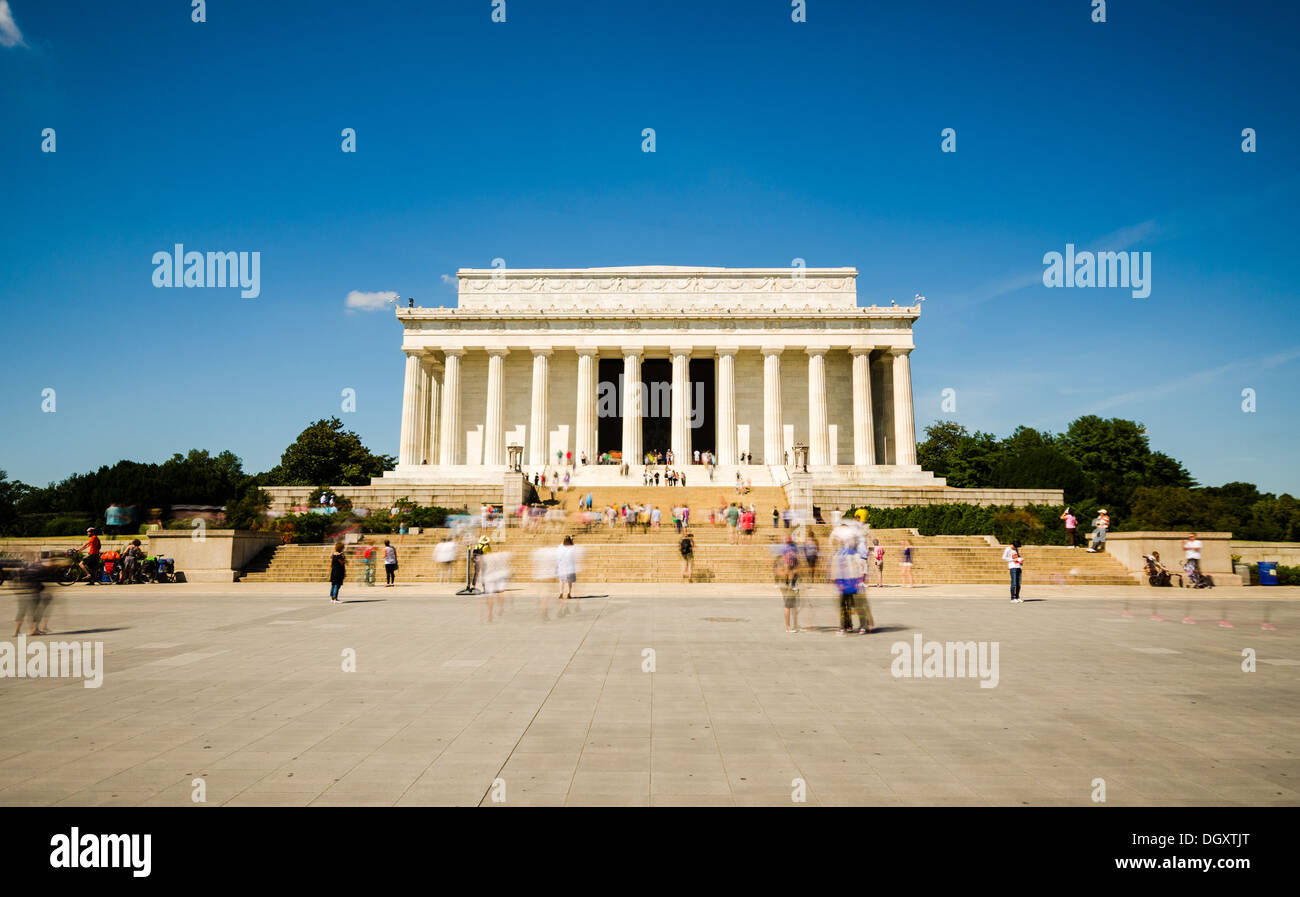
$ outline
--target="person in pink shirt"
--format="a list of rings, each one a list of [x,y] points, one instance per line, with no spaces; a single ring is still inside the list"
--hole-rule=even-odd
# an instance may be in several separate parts
[[[1070,547],[1077,547],[1077,518],[1073,514],[1071,509],[1067,507],[1060,517],[1064,522],[1070,542]]]

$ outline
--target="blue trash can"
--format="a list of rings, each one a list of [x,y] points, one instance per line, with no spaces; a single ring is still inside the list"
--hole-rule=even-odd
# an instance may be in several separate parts
[[[1270,585],[1274,586],[1278,585],[1277,568],[1277,562],[1258,562],[1258,577],[1259,585]]]

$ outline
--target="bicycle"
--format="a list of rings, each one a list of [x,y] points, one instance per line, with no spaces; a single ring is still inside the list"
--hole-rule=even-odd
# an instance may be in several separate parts
[[[66,586],[85,581],[95,583],[99,582],[99,572],[97,567],[93,574],[88,574],[86,570],[82,568],[81,563],[87,557],[76,550],[71,549],[64,553],[69,562],[54,580],[59,586]]]

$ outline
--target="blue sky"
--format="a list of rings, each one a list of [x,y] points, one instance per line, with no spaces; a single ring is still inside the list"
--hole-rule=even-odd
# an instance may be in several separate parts
[[[0,11],[0,306],[5,320],[0,419],[0,469],[38,485],[124,458],[155,461],[192,447],[233,450],[251,471],[266,469],[309,421],[338,413],[374,450],[396,453],[401,397],[400,329],[390,311],[348,311],[347,292],[392,290],[428,306],[455,301],[443,277],[461,267],[575,267],[642,264],[857,266],[862,303],[927,295],[912,363],[918,429],[942,416],[1003,435],[1020,423],[1057,431],[1085,412],[1141,420],[1156,447],[1182,460],[1203,485],[1239,479],[1298,494],[1300,317],[1294,273],[1298,232],[1297,7],[1266,2],[1110,2],[1105,23],[1092,23],[1090,2],[808,2],[806,23],[792,23],[788,0],[574,2],[507,0],[505,24],[491,22],[492,1],[347,3],[209,2],[206,23],[191,22],[189,2],[100,3],[11,0]],[[262,295],[242,300],[237,290],[153,288],[151,256],[179,242],[195,249],[260,251]],[[1042,256],[1066,245],[1152,252],[1152,291],[1044,288]],[[956,129],[957,153],[940,153],[940,130]],[[357,390],[356,413],[339,414],[344,387]],[[357,130],[357,153],[340,152],[342,128]],[[1255,128],[1259,151],[1243,154],[1241,131]],[[656,129],[657,152],[641,152],[641,130]],[[940,413],[945,388],[956,390],[957,413]],[[55,128],[57,152],[42,153],[42,129]],[[44,388],[56,389],[57,413],[41,412]],[[1242,412],[1245,388],[1255,389],[1257,412]]]

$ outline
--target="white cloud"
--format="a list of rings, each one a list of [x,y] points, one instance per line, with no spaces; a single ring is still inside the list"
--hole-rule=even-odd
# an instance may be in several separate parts
[[[449,286],[456,287],[458,283],[458,279],[456,275],[450,275],[445,273],[440,275],[443,284]]]
[[[354,290],[349,292],[345,299],[345,306],[350,310],[377,311],[382,310],[386,305],[398,303],[398,292],[392,291],[364,292]]]
[[[0,0],[0,46],[7,47],[13,47],[25,44],[23,37],[14,19],[8,0]]]

